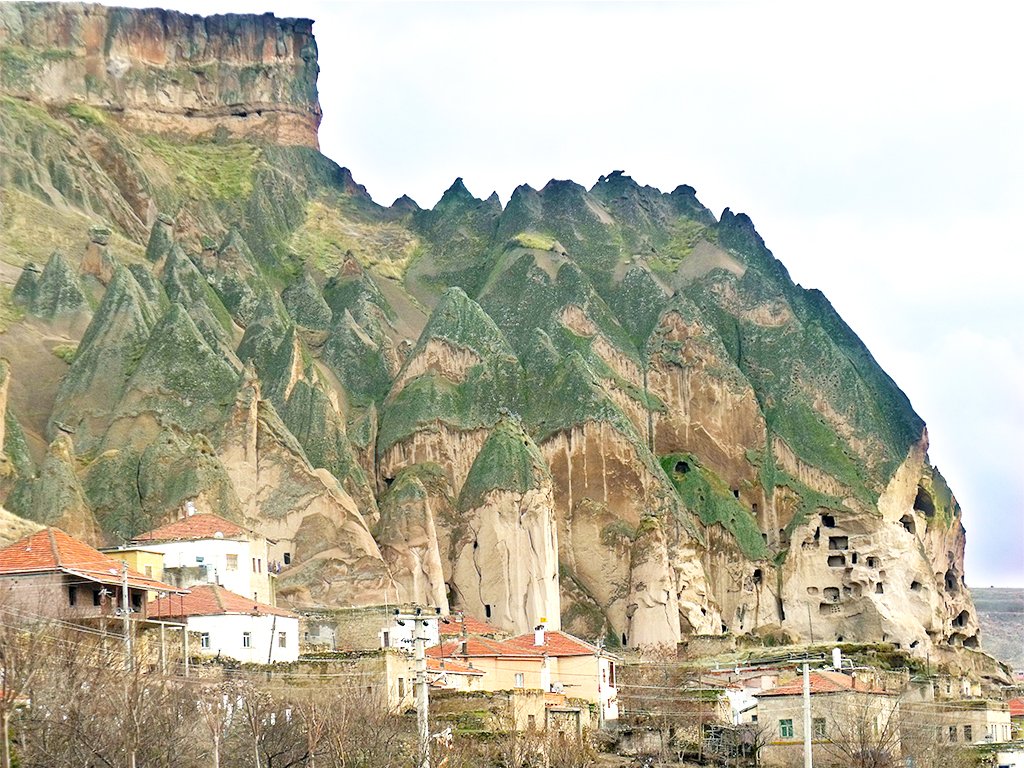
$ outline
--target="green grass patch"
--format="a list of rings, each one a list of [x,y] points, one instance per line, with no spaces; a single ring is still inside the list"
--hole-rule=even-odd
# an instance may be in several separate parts
[[[713,472],[701,465],[693,455],[680,453],[664,456],[659,461],[687,508],[698,515],[705,526],[719,524],[732,534],[743,554],[750,560],[764,560],[770,556],[756,520],[748,509],[735,499],[727,484]]]
[[[106,124],[107,118],[105,114],[100,110],[86,104],[80,103],[72,103],[65,106],[65,111],[70,117],[92,126],[101,126]]]
[[[252,194],[255,169],[261,158],[261,150],[252,144],[241,142],[209,143],[178,143],[159,136],[145,136],[141,142],[166,164],[172,176],[186,195],[201,199],[233,200],[246,199]]]
[[[552,237],[531,231],[519,233],[510,239],[506,245],[506,249],[516,247],[533,250],[548,251],[554,250],[556,242]]]
[[[8,286],[0,286],[0,332],[6,331],[11,326],[23,319],[25,313],[24,309],[13,302],[12,297],[12,288]]]

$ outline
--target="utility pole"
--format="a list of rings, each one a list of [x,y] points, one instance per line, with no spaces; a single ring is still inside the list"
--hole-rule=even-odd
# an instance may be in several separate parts
[[[604,675],[603,666],[603,658],[604,638],[599,638],[597,642],[598,670],[598,727],[599,731],[603,731],[605,726],[604,715],[603,682]]]
[[[420,616],[421,609],[417,608],[414,623],[414,649],[415,655],[417,722],[418,726],[419,756],[419,768],[430,768],[428,680],[425,648],[427,621]]]
[[[803,662],[803,730],[804,752],[804,768],[813,768],[811,732],[812,724],[809,667],[808,662]]]
[[[128,587],[128,565],[126,561],[122,561],[122,604],[121,606],[123,621],[125,664],[126,671],[131,671],[133,667],[133,661],[131,637],[130,614],[130,605]]]

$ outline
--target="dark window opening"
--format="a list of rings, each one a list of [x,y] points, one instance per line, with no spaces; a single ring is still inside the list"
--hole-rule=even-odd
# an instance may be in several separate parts
[[[478,540],[474,540],[473,545],[473,550],[478,549],[479,545]]]
[[[142,607],[142,593],[136,592],[131,594],[131,602],[132,606],[135,611],[140,611]]]
[[[840,598],[840,593],[838,587],[826,587],[823,593],[825,598],[830,602],[834,603],[838,603]]]
[[[287,552],[283,553],[283,564],[286,565],[290,565],[291,563],[291,554],[290,552]]]
[[[734,498],[739,499],[740,495],[740,493],[739,489],[734,488],[732,491]]]
[[[485,614],[486,618],[490,619],[491,617],[491,605],[489,604],[485,604]]]
[[[884,587],[882,582],[878,582],[875,589],[875,593],[879,594],[883,594],[884,592]]]
[[[382,636],[382,647],[386,648],[390,647],[390,635],[389,631],[383,631]]]
[[[946,572],[944,580],[946,592],[954,592],[958,591],[957,577],[955,572],[952,569]]]
[[[834,515],[824,514],[821,518],[822,525],[827,528],[832,528],[836,527],[836,523]]]
[[[911,582],[910,589],[916,592],[922,590],[922,584],[916,580]]]
[[[621,642],[623,646],[627,646],[627,637],[626,633],[622,633],[621,638]]]
[[[768,534],[763,532],[761,535],[763,540],[764,544],[768,545]]]
[[[905,514],[900,520],[901,525],[903,526],[906,531],[912,534],[916,534],[916,525],[913,519],[909,514]]]
[[[958,627],[963,627],[967,622],[969,618],[969,614],[966,610],[960,612],[953,621],[953,626]]]
[[[867,557],[867,566],[873,568],[877,568],[879,564],[878,558],[871,556]]]
[[[844,636],[840,635],[837,635],[836,637],[836,641],[839,642],[843,642],[844,640]]]
[[[690,469],[688,462],[684,461],[677,461],[675,465],[675,472],[683,474],[689,473]]]
[[[831,536],[829,539],[829,543],[828,548],[831,550],[844,550],[848,548],[848,537],[844,536]]]
[[[963,644],[965,648],[977,649],[979,646],[979,644],[977,636],[972,636],[964,640]]]
[[[391,487],[394,482],[395,477],[385,477],[384,479],[385,487],[389,489]]]
[[[68,586],[68,600],[70,606],[75,606],[77,602],[77,587],[73,586]]]
[[[93,606],[100,606],[102,603],[102,591],[99,589],[92,589]]]
[[[832,555],[827,558],[827,563],[829,567],[845,567],[845,557],[842,555]]]
[[[935,508],[933,500],[931,496],[927,490],[919,486],[916,498],[914,502],[913,509],[916,511],[922,512],[925,516],[930,518],[934,516],[935,512]]]
[[[854,552],[851,556],[851,560],[852,564],[857,564],[858,562],[858,553]]]
[[[757,515],[759,508],[757,503],[753,503],[751,506],[751,510],[754,515]]]
[[[762,582],[762,569],[759,568],[754,570],[753,575],[753,582],[756,586]]]

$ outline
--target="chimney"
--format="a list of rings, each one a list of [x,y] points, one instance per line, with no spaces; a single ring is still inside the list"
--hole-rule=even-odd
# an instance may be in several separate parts
[[[836,672],[842,672],[842,653],[840,648],[837,647],[832,649],[832,665]]]
[[[541,647],[545,646],[545,630],[546,618],[541,618],[540,623],[535,628],[534,646]]]

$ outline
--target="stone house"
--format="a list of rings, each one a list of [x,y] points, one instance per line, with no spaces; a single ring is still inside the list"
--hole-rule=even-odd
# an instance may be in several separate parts
[[[1014,698],[1007,702],[1008,709],[1011,721],[1011,739],[1018,740],[1024,740],[1024,698]]]
[[[217,584],[232,592],[249,597],[269,605],[276,605],[274,582],[281,565],[270,558],[270,542],[263,536],[215,514],[189,514],[178,520],[135,537],[131,548],[163,554],[163,578],[183,588],[204,584]]]
[[[205,584],[192,587],[188,594],[159,598],[148,605],[149,618],[183,622],[188,632],[199,637],[199,647],[194,651],[205,656],[230,658],[245,663],[263,664],[296,661],[299,656],[299,622],[297,614],[232,592],[216,584]]]
[[[858,680],[855,676],[836,672],[818,671],[810,673],[812,748],[815,766],[844,768],[850,764],[849,753],[868,749],[879,750],[898,756],[900,745],[899,722],[899,698],[897,694]],[[763,765],[799,768],[803,763],[803,678],[799,676],[789,682],[758,694],[757,723],[763,734],[764,745],[760,754]]]
[[[127,602],[134,621],[147,619],[147,593],[183,595],[185,591],[164,583],[131,568],[56,528],[47,528],[28,536],[0,550],[0,589],[5,607],[14,609],[30,618],[105,621],[120,620],[124,588],[127,583]]]

